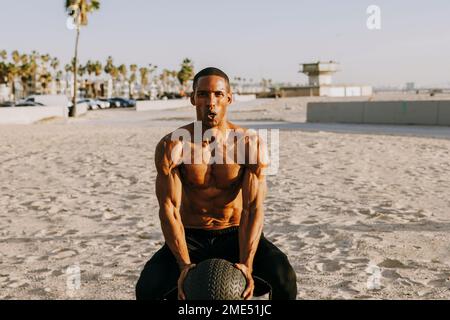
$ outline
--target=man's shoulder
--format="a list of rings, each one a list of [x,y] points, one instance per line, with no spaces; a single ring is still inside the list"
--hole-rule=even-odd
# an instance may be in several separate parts
[[[190,135],[193,132],[194,124],[192,123],[185,125],[178,128],[169,133],[162,137],[157,146],[161,146],[165,148],[169,148],[183,141],[184,140],[182,139],[186,137],[186,133]]]
[[[189,124],[179,128],[167,134],[161,138],[156,147],[155,154],[155,163],[157,168],[163,170],[167,174],[171,169],[177,167],[181,162],[182,157],[183,139],[180,135],[178,131],[183,130],[187,132],[189,128]]]
[[[247,142],[250,138],[258,138],[258,134],[256,130],[237,125],[231,122],[228,122],[228,130],[229,130],[234,133],[233,134],[239,138],[245,138]]]

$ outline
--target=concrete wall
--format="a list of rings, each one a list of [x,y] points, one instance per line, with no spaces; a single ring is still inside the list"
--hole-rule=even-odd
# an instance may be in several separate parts
[[[182,107],[190,106],[191,104],[189,99],[175,99],[173,100],[164,100],[142,101],[137,101],[136,106],[136,111],[146,111],[159,110],[174,109]]]
[[[450,101],[439,101],[438,112],[438,125],[441,125],[450,126]]]
[[[350,87],[345,87],[345,96],[361,96],[361,87],[353,86],[348,86]]]
[[[86,103],[79,103],[81,104],[77,104],[77,117],[80,116],[81,116],[87,113],[88,111],[88,104]]]
[[[256,94],[250,94],[244,95],[234,94],[233,96],[233,100],[236,102],[241,102],[252,101],[256,99]]]
[[[345,87],[330,87],[329,89],[328,87],[328,92],[322,92],[322,90],[325,90],[325,88],[321,88],[321,92],[321,96],[341,97],[345,97]]]
[[[280,89],[281,95],[283,97],[297,97],[316,96],[320,96],[320,88],[318,87],[285,87]]]
[[[373,88],[370,86],[361,86],[361,95],[364,96],[372,96],[373,92]]]
[[[38,107],[8,107],[0,108],[0,124],[30,124],[43,119],[48,118],[55,117],[59,117],[66,118],[68,115],[68,111],[67,107],[53,107],[42,106]]]
[[[280,88],[280,90],[282,97],[291,97],[310,96],[333,97],[347,97],[372,96],[372,87],[368,86],[359,86],[337,85],[324,85],[320,86],[296,87],[284,87]]]
[[[307,122],[327,122],[331,123],[335,122],[342,123],[359,123],[363,122],[364,112],[363,102],[336,103],[334,102],[322,102],[318,103],[308,103],[307,110]]]
[[[450,125],[450,101],[377,101],[375,102],[316,102],[308,103],[307,110],[307,122],[363,123],[372,124],[403,124],[426,125]]]

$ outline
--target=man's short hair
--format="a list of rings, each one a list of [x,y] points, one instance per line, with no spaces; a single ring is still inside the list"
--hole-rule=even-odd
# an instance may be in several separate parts
[[[206,76],[218,76],[222,78],[226,81],[227,89],[229,92],[230,90],[230,85],[228,76],[221,70],[217,68],[213,67],[208,67],[200,71],[194,76],[193,85],[194,92],[196,88],[198,83],[199,78]]]

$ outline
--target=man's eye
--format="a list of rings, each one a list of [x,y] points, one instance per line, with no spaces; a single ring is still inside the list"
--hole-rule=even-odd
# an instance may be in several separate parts
[[[216,95],[217,96],[221,96],[225,95],[221,92],[216,92],[215,96]]]

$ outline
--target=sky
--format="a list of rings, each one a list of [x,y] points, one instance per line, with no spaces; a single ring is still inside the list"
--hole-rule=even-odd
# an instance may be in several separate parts
[[[81,30],[79,56],[83,63],[89,59],[105,61],[110,54],[116,64],[158,65],[159,69],[179,69],[182,60],[187,57],[193,60],[196,72],[207,66],[219,67],[232,78],[237,76],[256,80],[269,78],[276,82],[307,83],[307,77],[298,72],[301,63],[333,60],[339,62],[340,71],[334,77],[334,83],[351,84],[366,84],[376,86],[404,86],[406,82],[415,82],[417,86],[450,86],[450,0],[417,1],[413,0],[348,0],[342,1],[310,0],[279,0],[275,1],[253,0],[206,1],[201,0],[102,0],[101,10],[89,16],[89,25]],[[0,0],[0,49],[29,53],[34,50],[60,58],[63,63],[68,63],[73,55],[76,32],[65,27],[67,18],[62,0]],[[380,7],[380,30],[370,30],[367,26],[367,21],[370,17],[366,10],[371,4]]]

